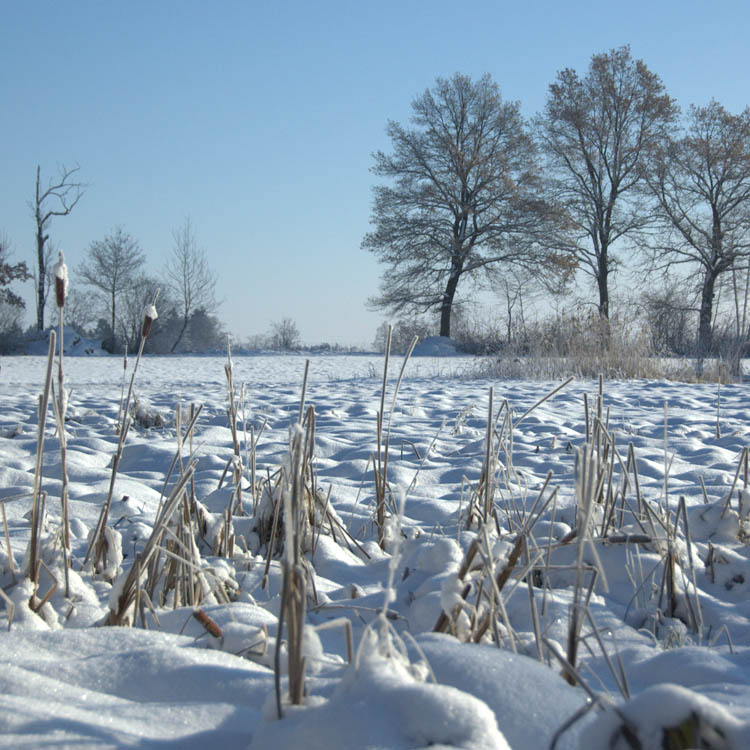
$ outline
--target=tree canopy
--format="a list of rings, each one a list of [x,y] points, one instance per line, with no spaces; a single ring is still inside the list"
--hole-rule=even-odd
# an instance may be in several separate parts
[[[476,81],[457,73],[450,79],[437,78],[436,85],[413,100],[412,129],[390,121],[387,130],[392,143],[392,153],[375,152],[373,173],[390,181],[374,188],[373,231],[366,235],[361,246],[374,253],[385,266],[380,295],[370,301],[373,306],[398,312],[409,308],[420,311],[437,310],[440,314],[440,335],[449,336],[451,311],[459,281],[466,276],[495,273],[499,265],[508,262],[534,264],[544,249],[545,224],[552,215],[542,197],[534,144],[522,120],[517,102],[503,102],[497,85],[488,74]]]
[[[118,307],[122,302],[125,306],[132,301],[134,283],[145,263],[145,256],[137,241],[120,227],[116,227],[105,239],[92,242],[88,249],[86,261],[79,266],[78,273],[84,284],[94,287],[102,293],[109,319],[111,340],[110,345],[114,351],[118,330],[118,323],[122,322],[118,313]],[[139,312],[144,302],[138,300]]]
[[[750,107],[737,115],[732,114],[715,101],[704,107],[691,107],[682,132],[664,139],[662,148],[650,164],[649,181],[658,201],[662,220],[661,230],[653,244],[657,264],[666,267],[684,264],[698,270],[699,302],[698,350],[702,357],[711,351],[713,309],[717,282],[722,274],[748,264],[750,256]]]
[[[660,78],[649,70],[643,61],[633,59],[628,45],[605,53],[593,55],[586,75],[582,78],[572,68],[559,72],[555,82],[550,85],[544,113],[536,119],[536,130],[548,159],[548,175],[555,201],[565,210],[577,239],[573,253],[582,270],[595,278],[599,296],[599,313],[604,319],[609,317],[610,293],[609,278],[616,265],[611,246],[618,241],[632,237],[649,226],[654,219],[653,207],[647,198],[643,172],[648,157],[676,117],[678,109],[666,92]]]

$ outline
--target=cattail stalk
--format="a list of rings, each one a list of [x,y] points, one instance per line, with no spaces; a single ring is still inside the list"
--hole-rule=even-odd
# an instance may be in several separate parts
[[[58,390],[56,404],[56,413],[60,443],[61,463],[61,504],[62,526],[62,541],[65,576],[65,596],[69,598],[70,592],[69,577],[70,529],[69,506],[69,483],[67,469],[67,441],[65,429],[65,417],[67,409],[67,396],[65,388],[63,363],[64,359],[64,310],[68,287],[68,272],[63,253],[61,249],[58,261],[54,267],[55,289],[55,297],[58,310],[59,330],[58,379]]]
[[[95,572],[106,550],[105,528],[106,528],[113,495],[116,476],[126,437],[132,420],[130,414],[130,406],[135,378],[146,340],[151,330],[154,320],[158,317],[155,305],[158,294],[158,289],[152,303],[144,308],[141,338],[136,359],[131,376],[123,414],[123,423],[119,430],[119,440],[114,459],[108,494],[98,520],[95,532],[90,541],[84,561],[85,565],[91,557]]]

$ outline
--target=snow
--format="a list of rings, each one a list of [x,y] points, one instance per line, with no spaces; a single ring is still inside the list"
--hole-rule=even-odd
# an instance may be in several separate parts
[[[438,683],[452,686],[460,690],[474,695],[486,703],[497,717],[501,730],[512,748],[548,747],[555,730],[586,703],[585,696],[562,680],[554,672],[528,656],[516,654],[492,646],[476,644],[461,644],[448,635],[429,633],[419,637],[417,642],[421,652],[427,659]],[[564,736],[558,745],[561,750],[578,748],[578,727]]]
[[[413,352],[413,356],[432,356],[436,357],[457,355],[457,350],[455,344],[450,338],[442,336],[431,336],[424,339],[418,343]]]
[[[102,348],[100,340],[86,338],[76,333],[71,326],[63,326],[64,354],[70,356],[106,356],[106,352]],[[59,332],[57,328],[51,328],[40,333],[26,344],[25,349],[28,355],[40,357],[48,355],[50,331],[55,331],[56,336]],[[3,367],[10,366],[10,359],[6,357],[2,362]]]
[[[365,655],[357,666],[347,669],[330,698],[307,708],[291,710],[281,722],[272,716],[261,725],[253,739],[252,748],[289,747],[305,747],[311,750],[378,748],[393,750],[414,750],[430,747],[465,748],[469,750],[508,750],[509,746],[497,726],[496,717],[487,705],[467,692],[445,685],[427,683],[414,676],[406,664],[398,659],[384,657],[377,653]]]
[[[718,703],[678,685],[665,683],[648,688],[617,714],[614,710],[607,711],[582,732],[583,747],[607,747],[627,720],[633,725],[642,750],[663,750],[664,728],[683,728],[679,734],[690,741],[677,747],[745,748],[750,746],[750,725],[739,720]],[[707,745],[700,740],[711,743]]]
[[[145,319],[149,319],[152,321],[157,320],[158,316],[157,310],[154,304],[148,304],[144,306],[142,317]]]
[[[227,418],[226,357],[144,357],[136,377],[135,394],[143,419],[129,430],[115,482],[106,538],[110,552],[97,575],[83,561],[112,478],[124,364],[120,357],[71,357],[65,361],[71,556],[66,595],[60,540],[61,446],[51,413],[47,417],[42,473],[48,515],[42,528],[42,571],[37,592],[24,574],[37,440],[37,405],[47,365],[43,356],[2,358],[0,373],[0,489],[14,565],[0,531],[0,586],[15,610],[0,596],[0,748],[156,747],[291,748],[543,748],[590,701],[585,691],[562,680],[561,667],[546,647],[540,662],[531,599],[545,640],[565,653],[577,548],[564,542],[576,528],[575,455],[585,440],[584,393],[594,405],[598,383],[574,382],[518,422],[518,418],[558,384],[462,378],[475,364],[469,357],[433,358],[445,342],[432,342],[428,355],[410,360],[392,416],[388,476],[396,500],[405,497],[401,522],[390,521],[385,553],[375,542],[373,464],[383,365],[380,357],[317,355],[310,362],[306,403],[315,407],[315,473],[320,531],[304,537],[313,584],[308,589],[304,647],[307,660],[305,705],[283,705],[283,719],[277,716],[274,669],[283,557],[277,553],[267,566],[263,535],[273,524],[272,494],[267,491],[258,509],[265,531],[254,515],[248,456],[251,440],[257,440],[256,481],[264,481],[288,462],[290,428],[298,419],[304,359],[296,356],[233,356],[241,456],[237,459]],[[664,731],[690,731],[710,747],[750,747],[750,609],[749,498],[742,459],[750,442],[746,385],[722,385],[718,409],[716,386],[650,381],[604,382],[603,412],[617,448],[614,490],[622,486],[631,444],[643,502],[676,512],[683,496],[692,539],[646,524],[647,543],[604,541],[583,545],[584,564],[600,565],[609,586],[596,585],[588,607],[607,657],[585,621],[577,671],[601,702],[559,734],[557,748],[606,748],[628,722],[645,748],[662,747]],[[197,606],[158,597],[134,627],[103,627],[133,560],[153,533],[154,517],[192,456],[196,460],[193,489],[205,531],[192,550],[204,598]],[[456,633],[470,634],[476,614],[462,590],[484,563],[491,563],[496,576],[513,554],[512,518],[533,507],[549,471],[558,494],[534,528],[532,555],[551,555],[547,589],[512,575],[501,592],[503,614],[479,643],[463,643],[452,634],[432,632],[439,616],[458,610]],[[484,542],[476,524],[467,529],[472,492],[482,476],[489,388],[514,418],[513,441],[498,453],[495,480],[496,516]],[[237,491],[232,467],[242,468],[242,512],[232,517],[233,553],[217,554],[225,529],[224,512]],[[676,556],[677,607],[671,614],[659,594],[667,548]],[[184,430],[191,404],[203,404],[192,441],[182,440],[177,468],[167,477],[178,448],[175,414],[180,403]],[[475,539],[481,549],[463,580],[458,573]],[[385,404],[390,404],[401,361],[393,357]],[[617,533],[644,536],[644,529],[624,523]],[[354,660],[349,664],[345,621],[351,629]],[[631,474],[625,503],[638,504]],[[619,661],[631,699],[619,689]],[[598,506],[592,513],[595,531],[604,518]],[[701,624],[694,628],[690,612],[699,605]]]
[[[200,748],[207,737],[218,736],[230,747],[241,747],[259,719],[259,707],[272,686],[270,670],[218,651],[195,648],[191,637],[132,629],[99,628],[82,630],[68,629],[45,633],[22,630],[3,634],[2,667],[0,671],[0,746],[11,748],[68,747],[106,748],[140,746],[150,742],[161,747]]]

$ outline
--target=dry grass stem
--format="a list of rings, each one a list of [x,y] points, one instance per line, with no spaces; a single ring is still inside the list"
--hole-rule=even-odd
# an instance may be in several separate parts
[[[155,521],[153,530],[140,555],[140,565],[132,565],[121,586],[115,609],[111,610],[104,623],[106,625],[122,625],[129,622],[129,611],[135,599],[138,578],[142,569],[147,567],[158,546],[167,526],[178,507],[186,487],[195,469],[195,460],[186,469],[183,475],[173,489],[169,497]]]
[[[4,535],[7,551],[8,561],[12,582],[15,584],[17,580],[16,578],[14,558],[11,546],[8,525],[5,507],[5,503],[0,500],[0,510],[2,513]]]
[[[52,384],[52,377],[56,338],[55,332],[51,329],[49,339],[49,346],[44,389],[39,399],[39,409],[36,456],[32,497],[31,522],[31,535],[29,547],[27,576],[32,580],[35,586],[38,584],[39,552],[43,514],[42,505],[43,501],[41,488],[43,453],[46,419]]]
[[[377,540],[381,549],[385,549],[385,534],[386,506],[389,499],[393,510],[393,500],[388,483],[387,474],[390,440],[391,425],[397,397],[403,378],[406,366],[417,343],[418,338],[414,337],[404,356],[397,380],[394,389],[389,413],[387,426],[384,433],[385,398],[393,327],[389,325],[386,341],[383,375],[380,403],[380,408],[377,415],[376,437],[377,441],[376,457],[374,463],[375,492],[376,496],[376,523],[378,534]]]
[[[14,618],[15,610],[15,604],[8,596],[0,586],[0,597],[5,601],[7,613],[8,625],[8,631],[10,631],[12,623]]]

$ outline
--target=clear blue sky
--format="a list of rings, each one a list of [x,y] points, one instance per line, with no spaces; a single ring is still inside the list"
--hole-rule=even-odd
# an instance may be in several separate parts
[[[266,331],[271,321],[289,316],[297,321],[305,342],[369,343],[383,315],[365,310],[365,298],[377,292],[380,268],[359,245],[370,224],[372,151],[387,148],[386,120],[408,121],[411,100],[441,76],[492,73],[506,99],[518,100],[529,118],[543,107],[548,85],[562,67],[585,71],[592,54],[626,44],[656,72],[682,107],[715,99],[734,112],[748,105],[750,7],[745,0],[713,2],[640,0],[619,4],[578,0],[534,2],[414,0],[237,2],[177,0],[70,2],[0,0],[1,115],[0,120],[0,229],[11,241],[15,260],[33,260],[34,227],[29,208],[38,163],[45,178],[56,174],[59,165],[78,165],[87,192],[70,216],[52,220],[52,243],[64,249],[73,275],[89,244],[119,225],[138,239],[156,273],[172,243],[172,231],[188,216],[220,279],[221,317],[238,337]],[[29,323],[33,318],[32,288],[28,282]]]

